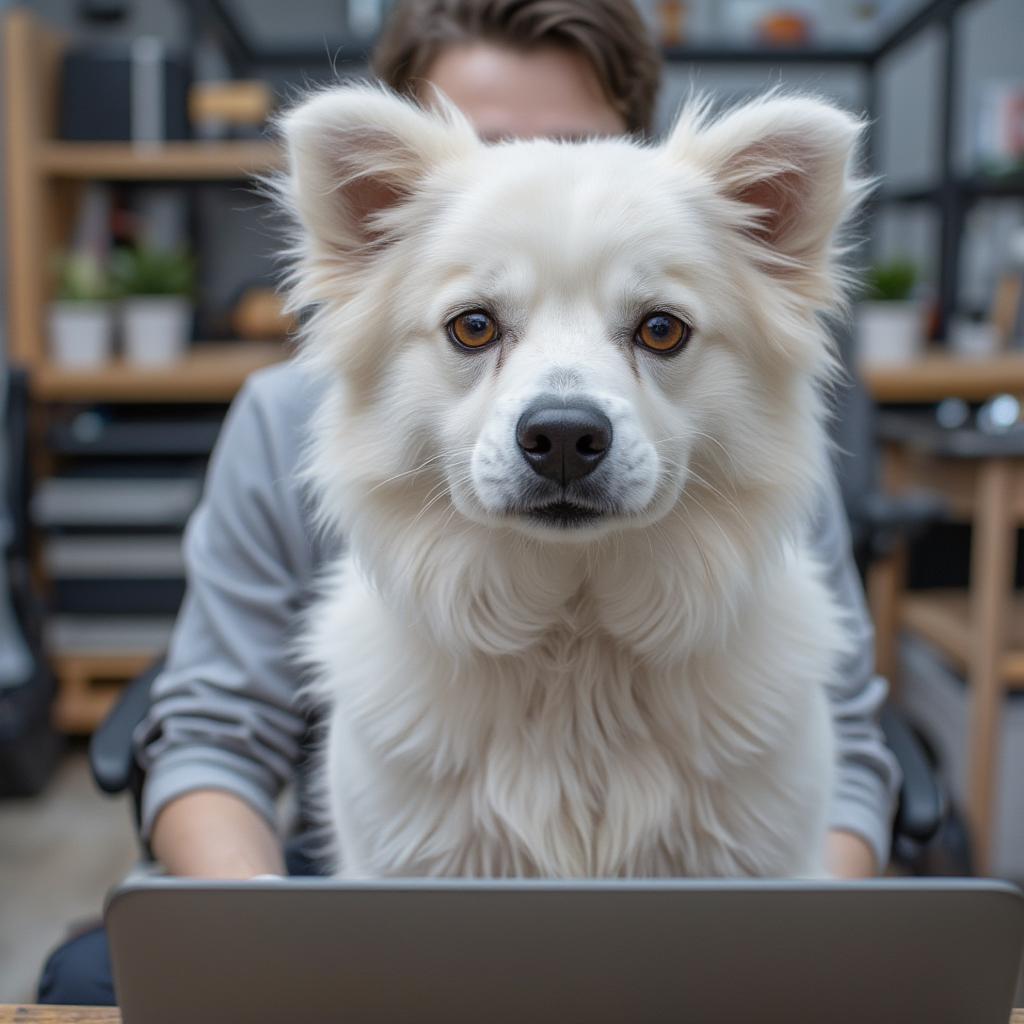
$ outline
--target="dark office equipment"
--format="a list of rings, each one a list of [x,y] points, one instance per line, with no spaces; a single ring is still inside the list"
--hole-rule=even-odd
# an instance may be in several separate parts
[[[78,0],[77,10],[78,16],[82,20],[98,24],[110,24],[122,21],[128,12],[129,4],[124,0]]]
[[[63,61],[60,94],[60,135],[69,140],[155,142],[186,139],[190,136],[188,116],[188,94],[191,83],[190,65],[182,57],[169,53],[157,38],[139,37],[128,46],[111,44],[74,48],[68,52]]]

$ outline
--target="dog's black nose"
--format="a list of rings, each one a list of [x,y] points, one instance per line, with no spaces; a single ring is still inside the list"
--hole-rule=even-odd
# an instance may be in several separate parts
[[[612,443],[612,425],[607,416],[594,406],[587,403],[561,400],[554,396],[546,396],[533,401],[519,419],[516,432],[517,440],[524,457],[535,472],[564,486],[590,474],[604,458]]]

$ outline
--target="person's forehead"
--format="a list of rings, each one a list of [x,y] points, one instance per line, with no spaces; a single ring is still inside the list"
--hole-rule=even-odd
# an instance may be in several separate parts
[[[623,120],[604,95],[593,69],[582,55],[561,47],[545,46],[530,50],[511,49],[486,43],[470,43],[445,47],[430,67],[425,78],[448,97],[467,115],[482,137],[489,140],[513,137],[524,138],[543,136],[565,138],[621,134],[626,128]]]

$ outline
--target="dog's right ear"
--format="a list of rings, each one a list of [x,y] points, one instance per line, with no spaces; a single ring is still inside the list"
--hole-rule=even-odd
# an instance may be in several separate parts
[[[440,103],[428,112],[380,87],[342,87],[319,93],[287,113],[281,123],[289,156],[288,198],[307,233],[313,257],[353,260],[376,250],[387,239],[387,214],[410,196],[434,167],[478,145],[478,139],[466,120],[450,105]]]

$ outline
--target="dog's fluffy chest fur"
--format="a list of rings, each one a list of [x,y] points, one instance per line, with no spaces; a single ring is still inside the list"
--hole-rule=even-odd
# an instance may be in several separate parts
[[[593,594],[577,594],[536,642],[517,654],[453,656],[393,613],[351,567],[336,579],[318,610],[312,637],[330,710],[325,779],[339,872],[349,876],[548,876],[817,875],[832,775],[832,739],[824,690],[838,638],[830,599],[806,560],[795,560],[765,585],[758,610],[727,646],[661,662],[641,657],[605,629]]]

